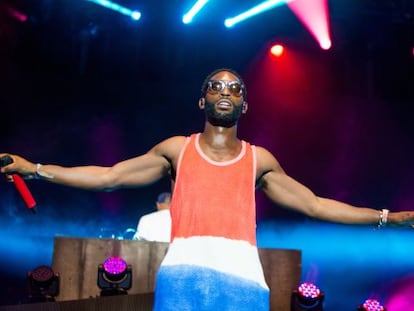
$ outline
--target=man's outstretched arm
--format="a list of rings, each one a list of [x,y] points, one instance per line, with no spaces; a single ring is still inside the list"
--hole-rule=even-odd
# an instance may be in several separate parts
[[[13,163],[1,168],[1,172],[7,174],[12,174],[16,173],[26,178],[39,178],[50,182],[83,189],[110,191],[122,187],[138,187],[147,185],[152,183],[167,175],[171,168],[171,158],[179,151],[177,147],[183,139],[178,138],[171,138],[160,143],[143,155],[120,162],[111,167],[96,166],[92,165],[87,166],[65,167],[58,165],[45,164],[41,165],[31,162],[17,155],[5,154],[0,154],[0,157],[8,155],[13,159]]]
[[[310,217],[332,222],[348,224],[379,224],[381,220],[393,225],[410,226],[414,223],[414,211],[393,212],[389,212],[366,207],[357,207],[346,203],[331,199],[317,196],[307,187],[292,178],[285,173],[275,158],[269,152],[261,148],[258,151],[258,165],[260,170],[259,183],[260,187],[271,201],[283,207],[305,214]]]

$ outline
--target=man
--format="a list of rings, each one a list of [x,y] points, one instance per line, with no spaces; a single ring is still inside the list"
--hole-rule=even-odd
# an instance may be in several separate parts
[[[171,230],[171,219],[170,212],[171,192],[164,192],[159,194],[157,198],[156,205],[157,211],[147,214],[141,217],[138,223],[136,233],[134,239],[151,241],[164,242],[170,242]]]
[[[257,251],[255,229],[255,188],[261,189],[272,202],[315,218],[327,221],[350,224],[386,224],[401,225],[410,224],[414,219],[414,211],[394,212],[354,206],[334,200],[316,196],[312,191],[286,174],[274,156],[264,148],[251,145],[237,137],[238,119],[248,111],[248,104],[245,100],[246,89],[240,75],[229,69],[220,69],[207,76],[202,86],[202,95],[198,102],[199,108],[205,112],[205,131],[187,137],[177,136],[169,138],[156,145],[145,154],[116,164],[111,167],[85,166],[68,168],[55,165],[34,164],[16,155],[10,155],[15,162],[1,169],[6,174],[17,173],[28,178],[33,177],[73,187],[108,191],[123,187],[138,187],[148,185],[165,176],[172,176],[173,194],[170,208],[172,221],[171,244],[159,270],[156,283],[155,310],[269,310],[269,293],[264,278]]]

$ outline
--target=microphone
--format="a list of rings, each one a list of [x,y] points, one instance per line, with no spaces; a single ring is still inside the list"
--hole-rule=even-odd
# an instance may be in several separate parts
[[[34,199],[31,193],[24,180],[20,175],[16,174],[11,174],[14,183],[16,188],[20,194],[27,207],[28,208],[32,211],[35,212],[36,201]],[[9,156],[7,155],[0,158],[0,166],[2,167],[7,165],[13,163],[13,159]]]

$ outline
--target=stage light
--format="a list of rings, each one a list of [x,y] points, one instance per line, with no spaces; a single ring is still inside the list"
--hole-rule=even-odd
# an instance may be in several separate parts
[[[236,16],[229,18],[226,19],[224,23],[226,27],[230,28],[231,27],[238,23],[256,15],[262,13],[275,7],[279,5],[282,5],[292,0],[270,0],[260,3],[262,4],[257,5],[250,9]]]
[[[127,16],[129,16],[134,20],[138,20],[141,18],[141,14],[139,11],[133,10],[130,9],[122,6],[114,2],[107,0],[85,0],[91,2],[92,2],[103,7],[107,8]]]
[[[98,275],[97,284],[101,291],[101,296],[125,295],[132,285],[132,270],[131,266],[126,264],[125,260],[120,257],[108,257],[102,264],[98,265]]]
[[[284,48],[283,46],[279,44],[276,44],[271,47],[270,52],[273,56],[277,57],[281,57],[282,56],[284,52]]]
[[[320,47],[324,50],[327,50],[331,48],[332,44],[331,40],[327,38],[323,39],[322,38],[319,42]]]
[[[358,307],[357,311],[386,311],[386,309],[382,306],[378,300],[374,299],[367,299],[362,305]]]
[[[51,268],[45,265],[41,265],[43,266],[39,266],[32,271],[27,273],[27,278],[26,276],[27,284],[28,296],[29,302],[38,302],[55,301],[55,297],[59,295],[59,287],[60,278],[58,274],[54,272]]]
[[[131,14],[131,18],[135,20],[139,20],[141,17],[141,13],[138,11],[132,11]]]
[[[292,295],[291,304],[291,311],[323,311],[323,307],[324,293],[320,291],[320,289],[312,283],[304,282],[297,289],[293,291]]]
[[[195,15],[198,14],[201,9],[207,4],[208,0],[198,0],[186,14],[184,15],[183,16],[182,20],[184,24],[186,24],[191,23]]]
[[[330,31],[328,5],[328,0],[316,0],[312,1],[304,0],[297,0],[286,3],[291,10],[298,18],[316,40],[319,44],[322,49],[327,50],[331,47],[332,43],[330,37]]]
[[[8,7],[7,10],[9,15],[16,19],[17,20],[21,22],[26,22],[28,19],[27,15],[11,7]]]

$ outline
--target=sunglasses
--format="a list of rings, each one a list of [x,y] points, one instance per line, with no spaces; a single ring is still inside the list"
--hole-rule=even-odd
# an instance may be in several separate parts
[[[231,94],[235,96],[239,96],[243,95],[244,89],[244,85],[241,83],[237,81],[233,81],[215,80],[209,80],[207,86],[208,86],[208,90],[215,93],[221,92],[227,87]]]

